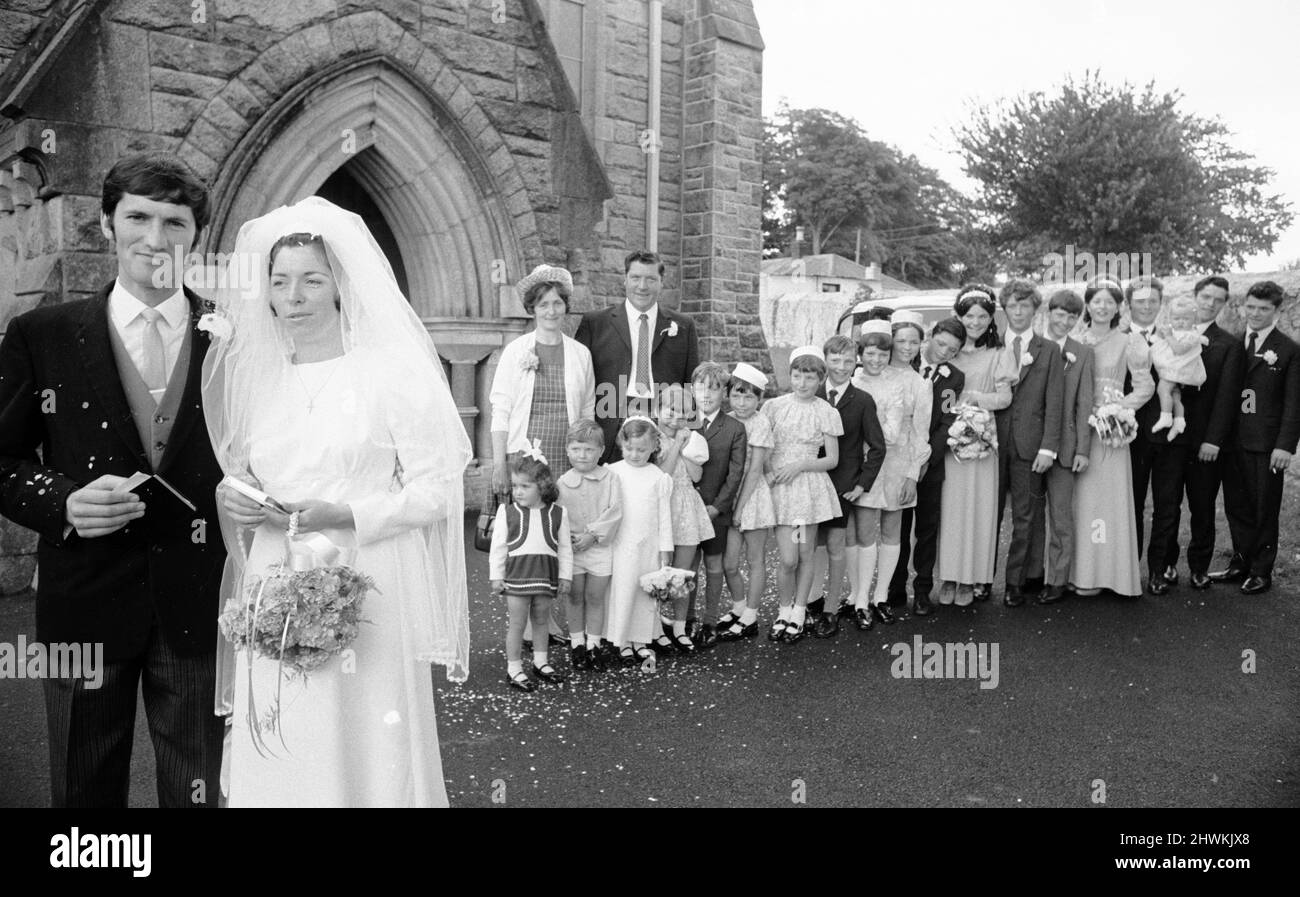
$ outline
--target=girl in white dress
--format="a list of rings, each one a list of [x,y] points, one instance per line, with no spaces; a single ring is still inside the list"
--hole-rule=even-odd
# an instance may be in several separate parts
[[[745,425],[748,448],[745,467],[724,555],[724,575],[733,600],[732,611],[720,618],[717,629],[719,639],[725,641],[754,637],[758,631],[757,612],[766,584],[765,560],[769,531],[776,523],[766,468],[767,459],[773,445],[773,433],[770,419],[760,410],[760,402],[768,383],[767,376],[747,363],[738,363],[733,371],[729,397],[732,416]],[[749,565],[749,580],[747,586],[742,582],[739,569],[742,547]]]
[[[681,385],[671,384],[662,390],[659,405],[659,452],[656,464],[673,478],[671,505],[674,551],[672,566],[686,570],[694,570],[699,543],[714,538],[715,532],[705,505],[695,486],[702,476],[702,467],[709,459],[707,440],[697,431],[684,425],[696,416],[690,396]],[[686,620],[690,596],[684,595],[674,601],[671,639],[661,632],[651,643],[657,651],[690,654],[697,649],[686,632]]]
[[[780,612],[769,633],[769,639],[794,643],[804,636],[807,599],[815,576],[813,560],[818,524],[840,514],[839,498],[827,472],[838,464],[838,438],[844,431],[839,413],[816,393],[828,374],[821,348],[807,345],[792,351],[790,358],[790,379],[792,392],[768,402],[765,411],[773,425],[774,444],[768,467],[772,474],[771,485],[780,562],[778,573]]]
[[[220,489],[222,532],[229,551],[222,598],[241,606],[252,578],[276,571],[286,556],[286,530],[304,532],[294,558],[325,567],[346,562],[378,584],[360,608],[365,623],[348,649],[302,679],[271,658],[219,644],[217,710],[230,717],[223,784],[231,806],[446,806],[429,663],[444,663],[455,682],[467,677],[468,623],[464,564],[462,476],[470,455],[469,442],[431,340],[395,283],[386,261],[360,218],[315,196],[244,225],[234,250],[269,260],[269,278],[230,287],[217,317],[226,317],[232,333],[217,340],[205,359],[203,398],[210,436],[225,473],[255,484],[280,505],[262,505],[229,489]]]
[[[623,662],[633,662],[654,656],[647,644],[654,638],[658,620],[657,603],[640,585],[640,577],[671,563],[674,549],[671,512],[672,478],[651,461],[658,450],[659,435],[655,424],[646,417],[634,416],[625,421],[618,431],[618,442],[624,458],[608,467],[618,477],[624,509],[622,522],[612,543],[613,563],[606,618],[605,639],[618,648]]]
[[[930,385],[911,368],[911,361],[919,350],[922,336],[919,320],[911,318],[907,312],[897,312],[900,320],[892,324],[883,320],[866,321],[862,327],[861,367],[853,383],[874,398],[886,445],[886,456],[872,488],[857,499],[855,505],[874,510],[865,529],[861,528],[865,515],[855,515],[857,543],[860,547],[859,590],[855,598],[855,621],[860,628],[869,628],[873,623],[862,618],[869,613],[882,624],[895,622],[887,603],[889,586],[900,555],[902,509],[915,506],[917,481],[930,453],[929,429],[933,397]],[[871,572],[875,573],[874,593],[871,588]]]

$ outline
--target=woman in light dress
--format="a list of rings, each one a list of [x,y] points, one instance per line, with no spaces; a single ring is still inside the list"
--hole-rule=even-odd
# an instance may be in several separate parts
[[[1136,597],[1142,593],[1134,503],[1128,497],[1133,494],[1130,446],[1107,447],[1099,437],[1093,436],[1087,468],[1077,476],[1074,493],[1074,549],[1070,586],[1081,596],[1094,595],[1106,588],[1120,595]],[[1150,350],[1142,336],[1122,328],[1119,321],[1123,290],[1110,280],[1096,279],[1085,290],[1084,331],[1079,341],[1092,347],[1094,355],[1094,409],[1114,400],[1136,412],[1153,396],[1156,387],[1151,374]],[[1126,380],[1130,383],[1128,393],[1124,393]]]
[[[855,501],[857,506],[877,510],[876,515],[855,515],[855,526],[861,527],[865,516],[872,528],[856,532],[856,543],[860,546],[862,563],[854,611],[858,628],[869,628],[871,623],[860,618],[870,612],[878,622],[893,623],[894,617],[887,604],[889,586],[899,559],[902,509],[915,506],[920,470],[930,456],[929,427],[933,399],[931,386],[910,367],[923,338],[919,315],[902,311],[895,313],[892,323],[882,320],[866,321],[862,327],[861,368],[854,377],[853,384],[873,396],[886,444],[886,456],[872,488]],[[875,585],[873,593],[869,576],[874,567]]]
[[[302,678],[270,658],[219,646],[217,711],[230,716],[223,782],[231,806],[447,806],[429,663],[443,664],[456,682],[467,677],[469,638],[464,560],[462,476],[472,452],[432,341],[393,280],[390,267],[360,218],[314,196],[245,224],[236,240],[235,258],[249,252],[267,266],[256,284],[235,284],[221,304],[234,332],[215,343],[204,364],[204,410],[216,454],[226,474],[256,486],[292,513],[287,515],[226,488],[220,489],[222,532],[230,552],[222,587],[223,601],[241,602],[256,578],[281,570],[290,543],[307,566],[329,566],[345,561],[378,584],[360,608],[364,623],[350,648]],[[304,540],[288,539],[286,529],[304,534]]]
[[[995,448],[987,457],[963,461],[950,451],[945,457],[945,479],[942,495],[938,549],[938,577],[942,583],[939,596],[940,604],[972,607],[975,585],[992,581],[997,540],[998,456]],[[953,310],[967,330],[967,343],[950,364],[963,372],[966,384],[959,401],[992,411],[1009,407],[1018,366],[1003,346],[994,318],[997,302],[993,288],[982,284],[968,284],[960,289]]]

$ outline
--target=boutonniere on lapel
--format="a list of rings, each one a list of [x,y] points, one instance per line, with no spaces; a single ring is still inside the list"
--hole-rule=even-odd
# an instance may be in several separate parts
[[[951,377],[951,371],[947,364],[943,364],[938,369],[938,373],[941,377],[946,378]]]
[[[672,338],[678,335],[678,323],[674,320],[670,322],[668,327],[664,328],[661,332],[661,334],[666,334],[668,338]]]
[[[520,364],[521,369],[525,372],[533,372],[537,370],[539,366],[539,357],[532,351],[526,353],[521,357]]]
[[[201,300],[198,307],[201,312],[197,319],[196,326],[198,330],[209,333],[211,337],[220,340],[228,340],[233,334],[233,324],[230,319],[216,303],[211,300]]]
[[[1267,350],[1262,353],[1257,353],[1257,357],[1261,358],[1271,367],[1277,364],[1278,356],[1276,352],[1272,350]]]
[[[1064,353],[1065,357],[1067,366],[1073,364],[1077,362],[1077,357],[1074,352],[1067,351]]]
[[[1034,357],[1030,352],[1026,351],[1022,353],[1020,360],[1020,366],[1022,367],[1032,365],[1034,362]]]

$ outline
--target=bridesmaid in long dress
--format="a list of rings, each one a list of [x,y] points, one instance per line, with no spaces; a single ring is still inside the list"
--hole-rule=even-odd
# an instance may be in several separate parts
[[[942,494],[938,548],[938,575],[942,583],[939,599],[941,604],[971,607],[974,597],[974,584],[992,581],[997,540],[997,456],[995,451],[983,459],[959,461],[952,452],[945,456],[945,479]],[[967,330],[967,343],[951,363],[965,374],[965,387],[959,401],[992,411],[1009,407],[1017,366],[1003,347],[993,316],[997,306],[993,288],[980,284],[968,284],[960,290],[953,310]]]
[[[1072,570],[1072,586],[1078,595],[1089,596],[1106,588],[1120,595],[1138,597],[1142,591],[1134,504],[1122,498],[1132,494],[1131,454],[1127,446],[1112,448],[1095,437],[1091,443],[1089,466],[1076,479],[1074,503],[1075,543]],[[1118,327],[1122,290],[1115,282],[1102,280],[1091,283],[1085,292],[1084,321],[1087,327],[1080,341],[1093,347],[1095,383],[1093,409],[1123,393],[1127,374],[1131,383],[1130,391],[1122,396],[1122,404],[1137,411],[1152,397],[1156,386],[1150,372],[1150,350],[1141,336]]]

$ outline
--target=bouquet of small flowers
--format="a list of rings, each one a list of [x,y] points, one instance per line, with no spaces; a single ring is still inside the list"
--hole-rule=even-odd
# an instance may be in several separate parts
[[[664,566],[658,570],[641,576],[639,581],[640,587],[659,603],[661,612],[670,618],[674,616],[672,606],[674,600],[688,596],[695,576],[694,571],[668,566]]]
[[[220,628],[236,649],[247,648],[259,656],[280,661],[282,666],[303,675],[319,668],[346,649],[358,636],[361,605],[368,592],[377,589],[370,577],[342,564],[305,570],[290,570],[283,567],[268,576],[251,578],[244,597],[231,597],[219,619]]]
[[[1104,390],[1102,404],[1089,416],[1088,422],[1096,431],[1103,444],[1111,448],[1122,448],[1134,440],[1139,430],[1134,410],[1122,404],[1122,394],[1113,387],[1108,387]]]
[[[998,447],[995,416],[992,412],[969,403],[961,403],[956,409],[956,419],[949,429],[948,445],[959,462],[982,459],[997,451]]]

